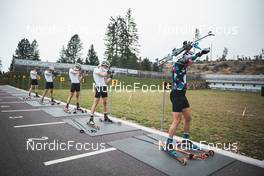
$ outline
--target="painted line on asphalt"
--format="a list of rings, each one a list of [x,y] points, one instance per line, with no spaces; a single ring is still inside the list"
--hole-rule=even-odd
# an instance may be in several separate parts
[[[1,99],[6,98],[6,99],[11,98],[18,98],[16,97],[11,96],[7,97],[1,97]]]
[[[116,148],[107,148],[109,149],[104,149],[92,152],[76,155],[68,157],[58,159],[45,162],[44,163],[45,166],[47,166],[55,164],[64,162],[73,160],[82,158],[86,157],[100,154],[116,150]]]
[[[20,101],[15,101],[13,102],[0,102],[0,104],[13,104],[24,103],[26,102]]]
[[[41,111],[41,109],[21,109],[19,110],[3,110],[0,112],[26,112],[31,111],[29,112],[34,111]]]
[[[44,123],[34,124],[22,125],[14,126],[14,128],[20,128],[31,127],[38,126],[53,125],[64,124],[67,122],[53,122],[49,123]]]

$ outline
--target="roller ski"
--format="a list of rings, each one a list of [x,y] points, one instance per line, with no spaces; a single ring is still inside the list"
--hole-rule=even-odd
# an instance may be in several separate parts
[[[75,108],[73,112],[73,114],[77,114],[78,112],[82,113],[86,113],[87,111],[79,107],[80,108]]]
[[[71,114],[71,109],[70,111],[69,107],[64,107],[64,112],[70,114]]]
[[[89,121],[87,123],[88,126],[94,129],[99,130],[100,130],[100,126],[96,125],[93,119],[93,117],[91,117]]]
[[[159,146],[159,150],[164,152],[174,159],[178,161],[181,165],[186,166],[189,158],[187,157],[180,157],[178,153],[177,154],[176,150],[167,150],[164,143],[159,143],[159,142],[157,143],[156,141],[154,142],[147,140],[135,137],[134,135],[133,138],[149,143],[154,145],[158,145]]]
[[[48,102],[52,105],[59,105],[61,103],[56,101],[52,99]]]
[[[200,159],[204,160],[208,159],[209,155],[210,154],[205,153],[195,154],[186,150],[183,149],[177,145],[179,143],[176,143],[176,146],[171,146],[172,150],[176,150],[174,151],[179,152],[183,154],[188,156],[189,159],[194,160]],[[159,143],[161,142],[157,139],[153,137],[146,134],[143,135],[145,136]],[[162,149],[166,149],[167,146],[163,145],[165,144],[160,144],[160,146]],[[172,143],[172,141],[169,142]],[[168,141],[167,142],[168,144]]]
[[[79,129],[80,133],[87,133],[87,132],[91,133],[95,133],[98,131],[94,129],[89,130],[85,128],[82,124],[73,118],[71,118],[72,122],[76,125],[77,125],[77,126]]]
[[[214,151],[212,150],[205,150],[200,147],[192,142],[192,141],[188,139],[184,139],[180,142],[176,142],[178,143],[176,144],[182,148],[184,148],[184,150],[193,150],[201,152],[200,155],[204,156],[204,157],[208,156],[207,157],[211,156],[212,158],[214,155]]]
[[[107,115],[108,114],[104,114],[104,119],[100,118],[99,119],[99,120],[101,123],[110,124],[114,124],[121,125],[123,124],[119,121],[117,122],[110,119]]]
[[[25,96],[27,97],[23,97],[23,101],[26,101],[31,100],[31,96]]]

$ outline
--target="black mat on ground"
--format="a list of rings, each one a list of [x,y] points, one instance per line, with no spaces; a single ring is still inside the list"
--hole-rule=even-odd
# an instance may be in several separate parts
[[[183,166],[177,161],[164,152],[159,150],[157,146],[134,138],[125,139],[111,142],[107,143],[121,151],[126,153],[135,158],[161,171],[169,175],[173,176],[177,175],[178,176],[188,175],[203,176],[208,175],[218,170],[235,161],[234,159],[216,153],[214,157],[210,157],[206,160],[188,160],[187,166]],[[144,135],[139,137],[151,141]],[[161,136],[159,139],[163,139]]]
[[[118,133],[132,131],[140,130],[139,129],[123,124],[119,124],[115,123],[111,124],[102,122],[99,122],[99,118],[94,118],[95,124],[100,126],[100,129],[95,132],[96,133],[87,132],[88,135],[93,136],[105,135],[109,134]],[[72,117],[76,120],[84,127],[89,130],[95,129],[86,124],[90,118],[78,117]],[[73,120],[69,119],[64,119],[67,123],[79,129],[79,128],[78,124],[74,123]]]
[[[64,107],[62,106],[52,107],[54,106],[50,107],[46,106],[47,107],[41,107],[42,110],[51,115],[54,117],[61,117],[76,116],[88,116],[88,114],[87,113],[83,113],[79,112],[76,114],[71,113],[71,114],[64,112]]]
[[[30,101],[25,101],[26,103],[32,106],[37,107],[62,107],[62,105],[60,104],[56,104],[56,102],[53,106],[50,102],[47,101],[49,100],[45,100],[43,104],[39,104],[41,103],[39,101],[35,101],[34,100]]]

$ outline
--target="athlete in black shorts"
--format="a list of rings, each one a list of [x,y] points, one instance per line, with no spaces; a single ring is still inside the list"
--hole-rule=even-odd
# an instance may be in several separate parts
[[[101,97],[102,97],[103,105],[104,121],[108,122],[112,122],[112,121],[107,115],[107,89],[108,89],[107,85],[111,82],[113,75],[113,74],[110,70],[109,72],[110,63],[107,61],[103,61],[100,65],[94,69],[93,76],[95,84],[95,88],[94,86],[95,91],[95,95],[93,104],[91,108],[91,114],[90,119],[88,123],[92,125],[96,124],[93,122],[94,113],[99,102]]]
[[[70,68],[69,72],[69,76],[71,81],[71,86],[69,95],[67,101],[67,103],[64,109],[65,112],[69,112],[69,105],[74,94],[75,93],[76,93],[77,105],[77,110],[81,110],[80,105],[80,80],[82,79],[81,68],[81,64],[77,63],[74,68]]]
[[[48,92],[49,90],[50,92],[51,98],[51,102],[54,103],[55,103],[53,96],[53,92],[54,86],[53,81],[55,78],[55,68],[52,66],[50,66],[49,69],[48,69],[44,71],[44,75],[46,82],[45,90],[44,91],[42,97],[40,101],[41,104],[43,104],[44,99]]]
[[[205,49],[200,52],[194,54],[189,50],[193,47],[186,42],[184,42],[184,47],[186,51],[185,52],[182,57],[175,62],[172,69],[172,90],[170,94],[170,98],[172,103],[172,113],[173,121],[170,127],[169,132],[169,137],[167,140],[167,148],[171,149],[173,140],[173,136],[175,133],[177,128],[180,123],[181,119],[182,114],[183,115],[185,120],[184,127],[184,132],[182,136],[183,138],[188,139],[190,138],[189,133],[191,121],[191,111],[189,103],[186,97],[186,93],[187,87],[186,79],[187,67],[191,65],[197,58],[209,52],[209,49]]]
[[[38,92],[38,85],[39,71],[39,67],[35,67],[34,69],[30,71],[31,84],[30,86],[29,93],[29,97],[31,97],[31,93],[33,89],[35,89],[35,93],[36,95],[34,96],[39,97]]]

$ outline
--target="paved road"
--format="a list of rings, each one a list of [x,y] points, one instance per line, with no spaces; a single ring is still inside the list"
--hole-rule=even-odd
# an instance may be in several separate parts
[[[66,123],[60,118],[56,118],[39,109],[24,102],[12,93],[6,93],[6,86],[0,86],[0,138],[1,142],[0,149],[0,176],[26,176],[57,175],[70,176],[74,175],[105,176],[103,175],[112,176],[127,175],[162,176],[166,174],[134,158],[134,157],[120,151],[106,144],[108,142],[127,138],[140,135],[144,132],[141,130],[105,135],[92,137],[88,135],[79,133],[79,130]],[[236,161],[225,167],[218,170],[210,175],[263,175],[263,169],[255,166]],[[39,139],[41,138],[49,142],[53,142],[59,144],[71,141],[75,144],[79,143],[83,144],[87,143],[93,145],[94,150],[79,150],[72,148],[69,150],[43,150],[43,141],[34,139],[35,138]],[[104,144],[106,149],[97,145]],[[30,139],[34,140],[34,146]],[[31,148],[35,146],[35,151]]]

